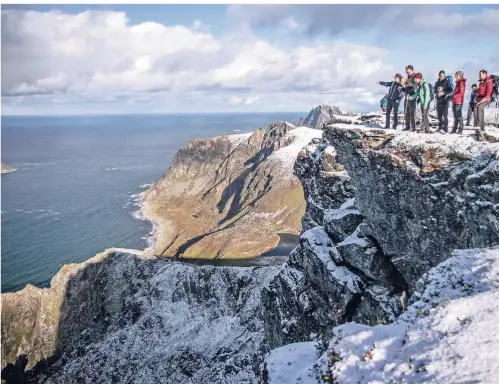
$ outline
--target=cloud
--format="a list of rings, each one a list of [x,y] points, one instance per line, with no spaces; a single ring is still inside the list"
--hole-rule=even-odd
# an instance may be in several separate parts
[[[483,33],[487,36],[499,33],[499,9],[483,9],[480,13],[476,14],[467,15],[456,13],[445,13],[439,12],[417,17],[413,19],[413,25],[418,28],[422,28],[429,31],[436,31],[453,32],[458,31],[463,32],[467,32],[471,31],[479,33]]]
[[[167,26],[154,22],[131,24],[123,12],[89,11],[77,14],[66,14],[59,11],[44,12],[7,10],[2,12],[2,100],[24,96],[22,103],[37,95],[79,103],[93,103],[97,101],[111,103],[128,101],[135,104],[155,103],[163,107],[177,108],[187,100],[211,109],[218,103],[219,110],[228,104],[234,106],[249,106],[258,104],[262,108],[274,108],[277,102],[276,95],[292,95],[297,100],[318,99],[322,102],[325,94],[344,103],[355,104],[355,92],[368,92],[376,77],[392,76],[393,68],[386,64],[385,59],[387,53],[385,49],[342,41],[322,41],[285,49],[248,33],[235,33],[217,37],[207,32],[202,23],[195,23],[192,29],[181,26]],[[300,28],[296,21],[286,19],[287,28]],[[296,108],[296,104],[288,100],[288,107]],[[17,103],[6,103],[8,108]]]
[[[329,34],[336,35],[346,31],[358,31],[375,30],[400,33],[429,33],[453,31],[461,35],[472,33],[481,33],[485,31],[492,33],[499,31],[499,9],[482,5],[481,13],[473,14],[463,14],[455,12],[456,5],[422,5],[408,4],[404,5],[388,4],[357,5],[323,4],[321,5],[233,5],[229,7],[228,12],[229,18],[237,25],[244,25],[248,27],[263,28],[281,25],[287,30],[311,35],[320,34]],[[383,38],[392,36],[384,33]]]
[[[232,105],[248,105],[257,104],[260,98],[258,97],[250,97],[252,96],[244,97],[232,96],[228,102]]]

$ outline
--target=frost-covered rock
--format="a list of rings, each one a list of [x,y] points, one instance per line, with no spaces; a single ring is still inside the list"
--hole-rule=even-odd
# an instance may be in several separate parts
[[[444,383],[471,382],[494,383],[499,373],[496,353],[499,348],[499,338],[495,337],[499,332],[499,247],[456,251],[453,256],[428,272],[418,282],[418,292],[414,303],[392,324],[382,324],[372,327],[355,323],[348,323],[335,328],[326,352],[317,359],[320,346],[315,342],[300,343],[284,346],[270,352],[265,363],[269,383],[310,384],[320,382],[348,383],[427,382]]]
[[[333,125],[325,128],[324,136],[335,148],[338,153],[338,161],[345,165],[355,189],[355,203],[370,227],[370,231],[382,249],[407,282],[414,283],[422,274],[448,257],[453,250],[459,248],[492,246],[499,243],[499,181],[497,177],[499,170],[499,146],[485,142],[477,142],[470,137],[403,133],[392,133],[384,130],[354,127],[345,125]]]
[[[257,268],[197,267],[182,263],[143,257],[138,253],[126,250],[110,250],[83,263],[66,267],[53,278],[51,288],[43,289],[31,287],[19,292],[4,294],[2,300],[2,367],[18,355],[28,354],[30,369],[38,361],[42,361],[28,376],[41,372],[32,381],[39,383],[117,382],[122,383],[255,383],[259,375],[262,356],[265,351],[260,295],[261,290],[277,271],[276,267]],[[43,359],[53,362],[53,357],[61,357],[48,369]]]

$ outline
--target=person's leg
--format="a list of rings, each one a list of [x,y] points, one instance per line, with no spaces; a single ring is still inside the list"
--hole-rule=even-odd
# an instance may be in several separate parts
[[[429,105],[428,108],[424,109],[422,105],[422,131],[425,133],[429,133],[429,117],[428,119]]]
[[[390,127],[390,116],[392,109],[392,105],[393,101],[389,99],[390,100],[387,100],[386,114],[386,118],[385,129],[389,129]]]
[[[416,110],[416,100],[413,100],[409,102],[410,113],[410,117],[411,131],[413,131],[414,132],[416,128],[415,120]]]
[[[398,124],[398,113],[399,103],[396,101],[394,101],[393,104],[394,121],[393,125],[393,129],[395,129],[396,131]]]
[[[473,114],[473,105],[471,104],[469,104],[467,114],[467,118],[466,125],[469,126],[471,122],[471,118]]]
[[[452,106],[452,111],[454,119],[453,127],[451,131],[452,134],[456,133],[457,131],[458,122],[457,117],[457,109],[458,105],[454,104]]]
[[[437,102],[437,107],[436,105],[437,112],[438,126],[438,130],[441,130],[443,125],[442,114],[442,104],[441,104]]]
[[[409,114],[409,109],[408,105],[409,103],[408,99],[405,99],[404,106],[404,113],[405,125],[405,129],[403,130],[407,131],[410,129]]]
[[[485,131],[485,127],[484,110],[488,103],[484,102],[482,103],[480,103],[477,108],[479,125],[481,131]]]
[[[456,115],[459,127],[457,132],[460,134],[463,134],[464,124],[462,112],[462,104],[459,105],[456,105],[457,109],[456,110]]]
[[[448,132],[448,117],[449,103],[446,101],[443,107],[443,111],[442,109],[443,115],[443,128],[446,133]]]

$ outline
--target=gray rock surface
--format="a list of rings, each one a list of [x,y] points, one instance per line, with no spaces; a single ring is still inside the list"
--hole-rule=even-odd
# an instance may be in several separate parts
[[[484,247],[499,244],[499,180],[499,153],[497,144],[479,143],[469,137],[436,135],[432,136],[415,134],[393,133],[382,130],[359,128],[342,125],[332,125],[325,128],[324,135],[338,151],[338,161],[345,165],[355,189],[356,205],[370,227],[370,231],[386,254],[408,283],[412,284],[424,273],[447,258],[454,249]]]

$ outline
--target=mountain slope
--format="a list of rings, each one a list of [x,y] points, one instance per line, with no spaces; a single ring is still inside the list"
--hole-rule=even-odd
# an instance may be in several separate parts
[[[211,139],[195,140],[177,152],[167,173],[144,194],[144,216],[157,222],[161,229],[154,253],[163,256],[201,258],[247,258],[256,256],[276,246],[279,232],[298,233],[301,226],[300,221],[305,208],[301,184],[293,174],[293,163],[300,149],[314,138],[320,138],[321,132],[283,122],[274,122],[264,129],[260,129],[251,134],[220,137]]]

